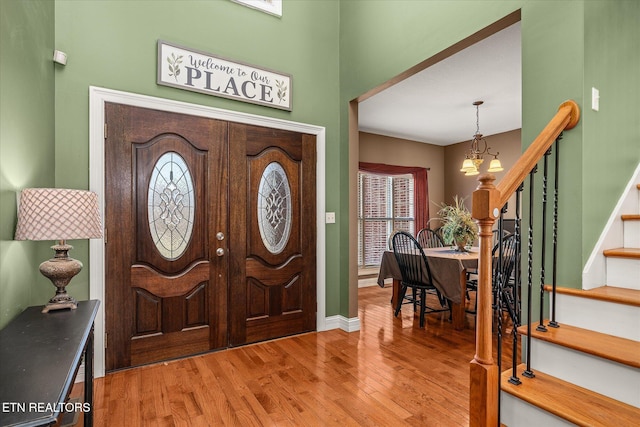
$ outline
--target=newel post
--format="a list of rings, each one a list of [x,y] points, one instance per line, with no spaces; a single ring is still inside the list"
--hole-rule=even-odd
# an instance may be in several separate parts
[[[477,179],[481,182],[472,196],[472,215],[479,227],[479,247],[477,300],[476,323],[476,354],[470,364],[470,388],[469,423],[470,427],[492,427],[498,425],[498,368],[493,359],[492,350],[492,229],[499,212],[498,202],[499,198],[499,191],[494,187],[495,176],[491,174],[483,174]]]

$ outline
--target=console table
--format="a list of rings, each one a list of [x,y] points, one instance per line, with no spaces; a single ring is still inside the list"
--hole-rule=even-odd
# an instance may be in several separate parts
[[[0,331],[0,426],[38,426],[54,424],[64,406],[84,355],[85,365],[84,403],[82,407],[84,414],[84,426],[91,427],[93,420],[93,324],[99,305],[99,300],[79,301],[77,309],[52,311],[48,313],[41,313],[42,306],[29,307],[25,310]]]

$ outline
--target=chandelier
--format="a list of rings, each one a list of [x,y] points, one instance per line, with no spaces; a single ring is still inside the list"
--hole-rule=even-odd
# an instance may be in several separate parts
[[[498,158],[499,152],[493,153],[491,152],[486,140],[479,131],[479,106],[483,104],[483,101],[476,101],[472,103],[476,108],[476,131],[471,142],[471,147],[464,160],[460,171],[465,172],[465,176],[479,175],[479,166],[484,162],[483,155],[486,154],[492,156],[494,156],[489,165],[487,172],[498,172],[503,170],[500,160]]]

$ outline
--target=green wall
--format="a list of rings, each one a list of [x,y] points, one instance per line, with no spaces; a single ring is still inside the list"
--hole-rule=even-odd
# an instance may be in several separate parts
[[[583,262],[587,260],[590,250],[595,244],[613,207],[620,197],[623,188],[640,161],[640,50],[638,46],[640,39],[640,2],[632,0],[622,1],[585,1],[585,38],[584,95],[585,103],[583,107],[584,151],[582,158],[583,204],[582,214],[583,230]],[[591,87],[596,87],[600,92],[600,107],[598,112],[590,110]]]
[[[51,257],[53,253],[49,248],[52,242],[25,242],[13,241],[16,222],[16,193],[23,188],[54,186],[54,64],[51,60],[54,48],[54,3],[48,0],[2,1],[0,3],[0,235],[0,329],[25,308],[31,305],[44,303],[55,294],[55,287],[37,271],[39,263]]]

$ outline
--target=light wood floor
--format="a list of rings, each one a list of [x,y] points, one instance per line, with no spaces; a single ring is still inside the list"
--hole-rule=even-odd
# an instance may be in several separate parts
[[[94,422],[96,426],[273,426],[334,426],[394,426],[409,425],[432,426],[468,426],[469,363],[474,354],[474,316],[468,315],[470,327],[463,331],[454,331],[446,313],[428,314],[425,329],[420,329],[409,305],[394,319],[389,303],[392,289],[375,287],[359,288],[359,314],[361,331],[349,333],[339,330],[307,334],[109,374],[95,381]]]

